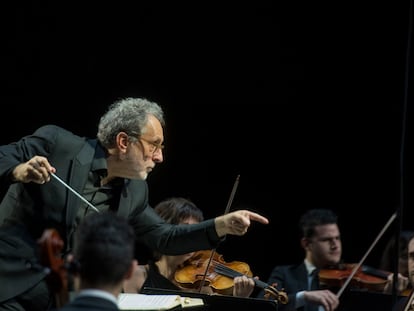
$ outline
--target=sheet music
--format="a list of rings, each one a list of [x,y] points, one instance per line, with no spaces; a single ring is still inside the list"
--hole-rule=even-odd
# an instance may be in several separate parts
[[[198,298],[182,297],[179,295],[158,295],[136,294],[123,293],[118,296],[118,307],[122,310],[168,310],[173,309],[179,306],[183,308],[195,306],[204,305],[203,299]]]

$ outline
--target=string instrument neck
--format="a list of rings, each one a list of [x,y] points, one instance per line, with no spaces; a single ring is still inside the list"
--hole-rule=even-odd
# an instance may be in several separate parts
[[[247,276],[248,277],[254,281],[256,287],[257,287],[266,291],[265,292],[271,296],[275,297],[280,303],[285,304],[288,302],[288,298],[286,293],[283,291],[278,290],[274,287],[256,278],[251,277]],[[218,264],[217,266],[216,264],[214,271],[219,274],[226,276],[233,279],[236,277],[246,275],[238,271],[232,269],[225,265]]]
[[[221,254],[214,253],[214,258],[209,250],[203,250],[197,252],[189,259],[175,272],[174,279],[177,284],[183,288],[201,288],[200,283],[204,285],[204,279],[213,292],[232,296],[234,288],[234,278],[241,276],[246,276],[254,281],[255,286],[264,289],[266,298],[275,297],[275,300],[284,304],[287,303],[288,297],[286,293],[275,288],[253,277],[252,273],[248,264],[244,262],[238,261],[226,262]]]
[[[37,241],[39,246],[41,263],[50,270],[46,278],[48,284],[54,295],[56,306],[59,308],[66,304],[69,300],[68,274],[65,262],[61,256],[64,245],[64,243],[56,229],[46,229],[39,240]]]

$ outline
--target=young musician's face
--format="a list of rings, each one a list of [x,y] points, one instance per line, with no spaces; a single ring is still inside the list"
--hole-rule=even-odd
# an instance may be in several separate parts
[[[342,253],[342,246],[340,232],[337,224],[329,224],[325,225],[315,226],[315,235],[309,239],[306,247],[308,251],[311,255],[311,260],[313,264],[319,268],[322,268],[330,265],[334,265],[340,262]]]

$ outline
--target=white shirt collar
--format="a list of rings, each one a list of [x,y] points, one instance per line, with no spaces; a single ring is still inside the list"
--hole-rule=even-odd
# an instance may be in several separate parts
[[[316,268],[316,266],[315,266],[311,263],[305,258],[304,261],[304,263],[306,267],[308,274],[308,275],[312,275],[313,272]]]

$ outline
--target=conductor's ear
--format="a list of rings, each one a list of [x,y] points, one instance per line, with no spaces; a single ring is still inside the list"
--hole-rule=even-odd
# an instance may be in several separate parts
[[[120,150],[125,151],[127,147],[129,142],[129,138],[127,133],[123,132],[119,132],[116,137],[116,141],[117,145]]]

